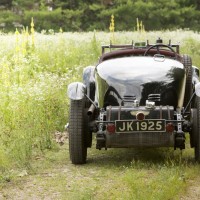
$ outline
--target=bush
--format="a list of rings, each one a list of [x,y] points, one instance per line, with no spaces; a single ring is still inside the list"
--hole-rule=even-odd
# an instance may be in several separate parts
[[[2,30],[15,30],[15,27],[20,26],[21,20],[20,16],[8,10],[0,10],[0,28],[2,28]]]
[[[59,30],[61,26],[64,31],[79,31],[80,29],[80,20],[82,12],[83,11],[75,10],[67,10],[63,11],[60,9],[58,9],[51,12],[49,11],[26,11],[24,15],[23,21],[25,26],[27,26],[30,24],[30,20],[33,16],[35,23],[36,25],[37,23],[36,29],[37,31],[53,29],[55,30]]]

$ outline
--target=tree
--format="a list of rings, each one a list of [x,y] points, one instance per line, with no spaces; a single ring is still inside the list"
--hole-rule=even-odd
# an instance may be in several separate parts
[[[146,30],[174,29],[177,28],[189,28],[195,30],[200,30],[199,20],[200,16],[200,0],[125,0],[96,0],[94,3],[94,0],[0,0],[0,7],[1,11],[0,22],[12,25],[16,21],[26,26],[32,16],[40,23],[38,30],[45,29],[57,29],[58,26],[62,26],[66,31],[90,31],[95,29],[104,30],[108,30],[110,17],[113,13],[116,21],[116,30],[133,30],[136,25],[136,18],[139,18],[145,26]],[[9,11],[9,15],[4,16],[2,11]],[[10,17],[16,15],[19,17]],[[42,19],[42,23],[38,21]]]
[[[26,9],[31,10],[35,8],[36,7],[38,7],[38,1],[36,0],[12,0],[12,5],[13,7],[17,7],[21,9],[21,10],[25,10]]]
[[[12,1],[14,0],[1,0],[0,2],[0,6],[2,6],[9,9],[12,7]]]
[[[200,1],[198,0],[196,0],[196,5],[198,10],[200,10]]]
[[[53,3],[54,4],[54,8],[69,9],[78,9],[80,4],[82,1],[80,0],[67,0],[69,1],[63,0],[54,0]]]

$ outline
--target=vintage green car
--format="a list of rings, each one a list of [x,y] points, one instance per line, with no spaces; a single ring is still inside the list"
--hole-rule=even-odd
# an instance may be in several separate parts
[[[126,45],[108,45],[102,46],[102,54],[96,66],[89,66],[84,69],[83,74],[83,82],[75,82],[68,85],[68,95],[70,99],[70,103],[69,124],[68,128],[69,134],[69,148],[70,158],[73,164],[82,164],[86,162],[87,158],[87,148],[92,146],[92,135],[96,135],[96,149],[106,148],[155,147],[170,147],[185,149],[185,135],[189,132],[191,145],[195,150],[195,157],[196,161],[200,161],[200,96],[199,69],[192,65],[192,59],[187,55],[181,55],[179,52],[179,45],[171,44],[170,40],[168,44],[163,44],[162,39],[159,38],[155,44],[149,44],[149,42]]]

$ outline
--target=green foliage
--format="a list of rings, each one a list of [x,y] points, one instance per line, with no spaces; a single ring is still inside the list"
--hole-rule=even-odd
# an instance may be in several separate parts
[[[182,48],[182,53],[189,53],[187,54],[192,55],[192,61],[194,65],[200,66],[200,62],[199,58],[200,52],[200,41],[196,40],[196,38],[187,38],[184,43],[183,47]]]
[[[1,92],[0,111],[0,172],[4,174],[13,167],[24,167],[29,168],[32,156],[38,152],[42,152],[46,149],[52,149],[56,145],[53,141],[54,134],[56,130],[62,131],[67,121],[68,105],[68,99],[66,95],[66,87],[68,83],[74,80],[81,79],[81,74],[82,68],[96,61],[99,55],[99,45],[93,33],[89,41],[80,44],[76,42],[76,38],[69,40],[64,34],[60,34],[47,36],[45,35],[35,35],[35,48],[31,48],[28,41],[25,52],[22,48],[24,41],[24,35],[18,35],[18,43],[16,43],[16,35],[8,36],[10,35],[0,36],[2,43],[0,49],[0,72],[1,76],[0,83]],[[28,40],[32,40],[30,35]],[[18,45],[18,50],[15,49]]]
[[[0,29],[6,29],[11,30],[9,29],[14,29],[15,22],[18,22],[20,19],[20,17],[14,13],[8,10],[3,10],[1,11],[0,12],[0,22],[1,26]]]
[[[200,5],[198,1],[192,0],[177,0],[179,1],[171,0],[137,0],[135,1],[131,0],[127,1],[121,0],[101,0],[94,2],[90,0],[84,1],[81,0],[77,1],[73,0],[67,1],[63,0],[47,1],[43,0],[37,1],[14,0],[8,2],[4,1],[0,4],[2,7],[0,17],[0,22],[6,23],[5,30],[10,30],[14,27],[13,22],[21,24],[25,27],[29,25],[31,18],[34,17],[38,25],[36,29],[37,31],[53,29],[58,30],[60,26],[65,31],[93,31],[94,29],[99,30],[109,30],[109,20],[111,15],[114,14],[116,21],[116,30],[120,31],[123,30],[134,30],[136,25],[136,18],[139,18],[145,26],[145,30],[154,30],[169,29],[171,30],[179,28],[183,29],[186,28],[199,31],[200,29],[199,21],[200,15]],[[4,8],[8,8],[7,12]],[[6,11],[8,15],[4,15]]]
[[[53,29],[58,31],[60,28],[61,27],[62,27],[64,31],[72,31],[79,30],[80,24],[80,20],[82,12],[81,10],[68,10],[62,11],[61,9],[57,9],[52,12],[46,11],[26,11],[24,14],[24,24],[25,26],[29,26],[30,22],[30,20],[33,16],[36,26],[36,30],[46,30]]]
[[[1,0],[0,5],[1,6],[8,8],[11,8],[12,6],[12,0]]]

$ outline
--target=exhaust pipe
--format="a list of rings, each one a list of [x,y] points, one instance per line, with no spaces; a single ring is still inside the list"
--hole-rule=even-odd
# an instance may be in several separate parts
[[[88,116],[90,116],[94,113],[95,109],[96,108],[94,104],[91,104],[91,105],[88,110],[87,113]]]

